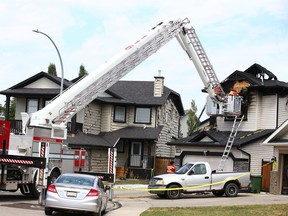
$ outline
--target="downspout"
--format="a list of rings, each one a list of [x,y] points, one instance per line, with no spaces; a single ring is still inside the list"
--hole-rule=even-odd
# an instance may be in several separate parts
[[[237,146],[236,149],[237,147],[237,151],[238,150],[244,154],[248,155],[248,159],[249,157],[248,162],[248,169],[249,167],[248,171],[250,172],[251,159],[251,155],[247,152],[241,149]]]
[[[276,128],[274,129],[278,128],[279,120],[279,94],[276,93],[276,102],[277,100],[276,105]]]

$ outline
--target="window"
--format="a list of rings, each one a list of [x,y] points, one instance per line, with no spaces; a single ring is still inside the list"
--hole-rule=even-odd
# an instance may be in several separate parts
[[[114,122],[126,122],[126,107],[124,106],[115,106],[114,109]]]
[[[151,108],[139,107],[138,106],[135,110],[135,123],[146,123],[150,124],[151,122]]]
[[[27,105],[26,109],[28,114],[30,114],[37,111],[38,109],[38,99],[31,99],[31,98],[29,99],[28,97],[27,101]]]

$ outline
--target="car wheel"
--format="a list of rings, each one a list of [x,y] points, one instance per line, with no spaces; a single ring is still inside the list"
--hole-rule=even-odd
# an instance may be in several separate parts
[[[102,216],[102,204],[101,202],[99,209],[97,213],[94,213],[91,215],[96,216]]]
[[[238,188],[237,184],[233,183],[228,183],[225,187],[225,193],[227,197],[236,197],[239,191],[239,186]]]
[[[212,191],[213,195],[217,197],[219,197],[223,196],[225,192],[222,190],[220,191]]]
[[[183,190],[176,189],[178,190],[167,190],[167,197],[170,199],[179,199],[181,195],[182,191]],[[171,188],[178,188],[181,186],[174,184],[171,185],[167,187],[170,189]]]
[[[53,211],[52,209],[48,208],[45,207],[45,208],[44,212],[45,210],[45,215],[52,215]]]

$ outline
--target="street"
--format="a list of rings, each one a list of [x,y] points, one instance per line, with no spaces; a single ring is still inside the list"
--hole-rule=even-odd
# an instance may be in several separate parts
[[[123,188],[116,188],[113,192],[113,199],[109,202],[106,215],[111,216],[117,215],[118,216],[130,214],[130,216],[139,215],[144,211],[151,207],[181,207],[204,206],[236,205],[266,204],[288,204],[288,196],[284,195],[273,195],[266,193],[260,193],[256,194],[252,193],[240,193],[236,198],[222,197],[216,197],[211,194],[198,194],[186,195],[181,198],[176,200],[160,199],[157,196],[151,195],[146,191],[138,190],[133,190],[133,187],[123,186]],[[43,207],[38,205],[38,201],[27,196],[23,196],[20,192],[11,193],[0,191],[0,212],[5,214],[5,216],[16,216],[20,215],[31,216],[45,215],[44,212]],[[71,215],[70,211],[69,213],[54,213],[55,216],[60,215],[62,216]],[[73,213],[75,216],[84,214],[79,214]]]

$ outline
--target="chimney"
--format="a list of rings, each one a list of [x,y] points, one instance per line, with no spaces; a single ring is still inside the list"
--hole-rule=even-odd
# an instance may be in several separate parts
[[[158,76],[153,77],[155,78],[154,83],[154,97],[161,97],[164,91],[164,78],[165,77],[161,76],[161,70],[158,70]]]

